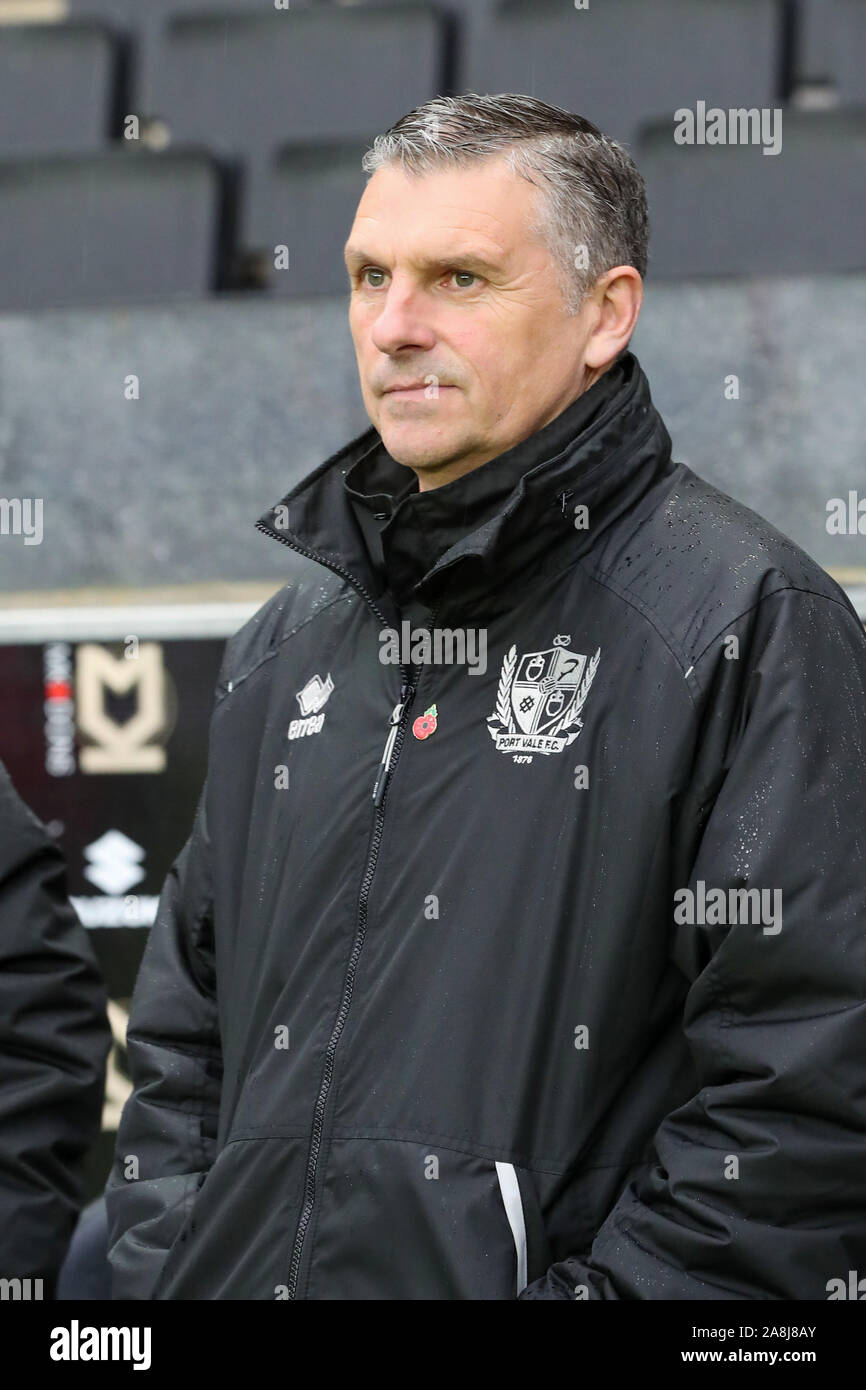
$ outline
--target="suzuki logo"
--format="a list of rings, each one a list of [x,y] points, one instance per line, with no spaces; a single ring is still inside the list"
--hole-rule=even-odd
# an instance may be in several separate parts
[[[84,875],[107,895],[122,895],[145,877],[145,870],[140,866],[146,851],[121,832],[112,829],[84,849],[84,855],[90,865],[84,869]]]

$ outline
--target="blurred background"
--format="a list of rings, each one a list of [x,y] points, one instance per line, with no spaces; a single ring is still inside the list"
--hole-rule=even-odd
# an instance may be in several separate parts
[[[385,4],[240,0],[0,0],[0,754],[19,791],[67,853],[70,895],[108,977],[113,1034],[102,1136],[90,1159],[88,1196],[102,1191],[127,1084],[123,1043],[129,998],[164,876],[188,834],[205,769],[208,720],[224,639],[292,575],[293,554],[254,531],[254,520],[295,482],[367,426],[349,333],[343,248],[364,183],[359,160],[375,135],[436,93],[523,91],[585,115],[630,147],[649,184],[651,263],[640,325],[633,343],[682,461],[768,518],[833,573],[866,618],[866,0],[460,0]],[[705,107],[782,111],[782,147],[675,143],[675,111]]]

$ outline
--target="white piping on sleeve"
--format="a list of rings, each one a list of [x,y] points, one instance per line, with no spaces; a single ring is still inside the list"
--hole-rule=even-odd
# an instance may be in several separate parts
[[[525,1222],[523,1207],[517,1176],[514,1166],[506,1162],[496,1161],[495,1165],[507,1218],[512,1232],[517,1256],[517,1294],[520,1294],[527,1284],[527,1248]]]

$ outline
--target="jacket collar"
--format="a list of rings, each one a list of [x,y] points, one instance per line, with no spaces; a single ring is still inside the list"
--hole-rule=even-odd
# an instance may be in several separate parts
[[[259,519],[255,525],[348,578],[374,600],[382,596],[386,577],[371,555],[358,515],[359,499],[391,516],[382,533],[389,577],[426,603],[434,603],[457,577],[462,598],[505,587],[528,571],[561,569],[576,561],[599,537],[615,517],[634,505],[660,473],[670,470],[671,440],[652,402],[647,379],[634,355],[628,353],[543,430],[453,482],[422,493],[407,487],[407,470],[390,458],[375,427],[368,428],[303,479]],[[577,506],[587,507],[587,526],[581,527]]]

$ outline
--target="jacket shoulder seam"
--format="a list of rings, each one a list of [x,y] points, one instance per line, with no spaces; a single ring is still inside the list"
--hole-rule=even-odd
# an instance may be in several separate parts
[[[251,677],[259,668],[276,655],[283,644],[337,603],[352,600],[355,596],[344,589],[314,611],[305,616],[286,632],[281,634],[253,664],[240,675],[230,674],[231,668],[227,671],[217,687],[216,705],[220,704],[226,696],[234,692],[240,685]]]
[[[688,659],[685,653],[679,646],[672,633],[663,630],[652,610],[638,598],[621,587],[610,575],[593,569],[584,556],[577,561],[590,578],[603,587],[607,588],[625,603],[634,608],[653,630],[671,654],[685,677],[691,672],[694,662],[687,664]],[[692,708],[697,711],[697,702],[686,678],[685,686]]]
[[[783,584],[768,593],[762,595],[750,606],[728,620],[707,642],[699,653],[695,655],[693,665],[698,666],[710,648],[717,642],[722,634],[759,608],[764,603],[786,593],[798,593],[834,604],[855,621],[859,626],[860,620],[844,602],[833,595],[795,584]]]

